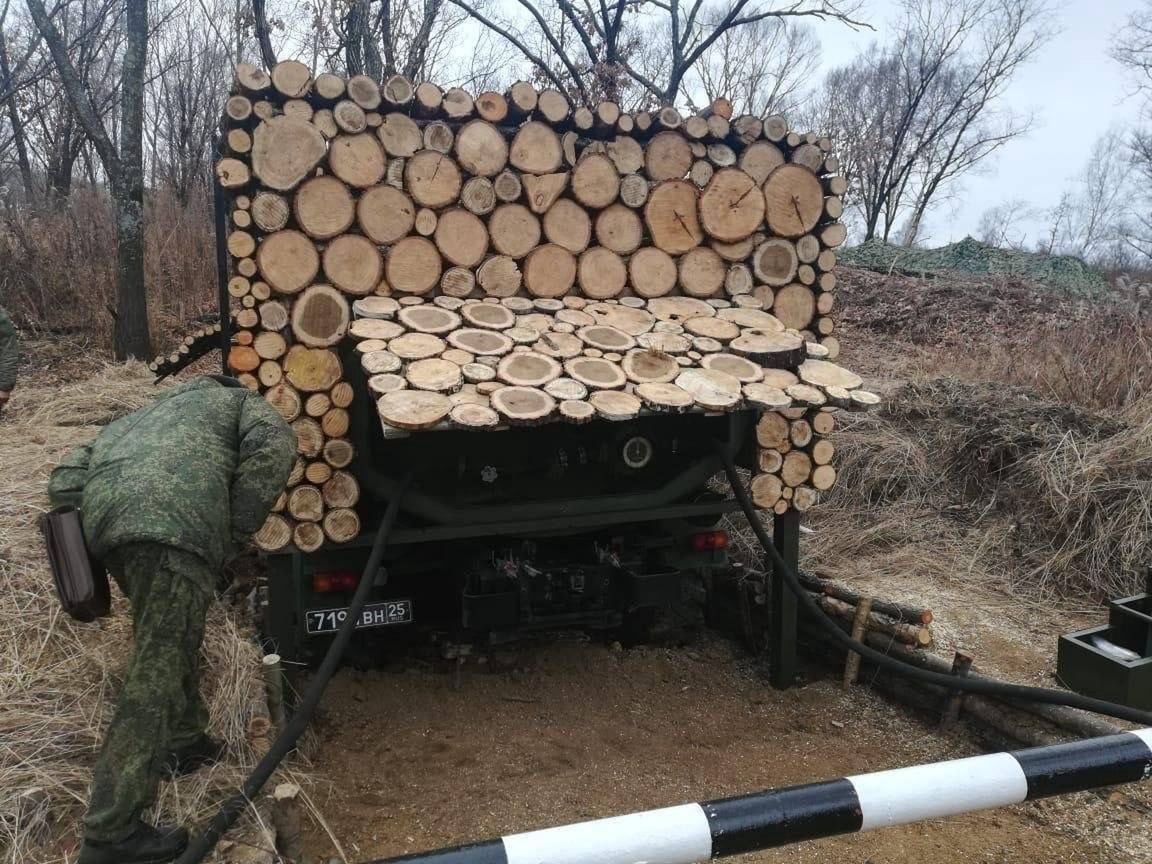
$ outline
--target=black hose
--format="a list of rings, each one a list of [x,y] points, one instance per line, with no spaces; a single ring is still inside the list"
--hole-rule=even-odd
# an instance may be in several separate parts
[[[197,864],[205,858],[255,798],[306,729],[330,680],[336,671],[370,592],[384,552],[387,538],[397,517],[403,492],[408,483],[406,478],[397,493],[390,500],[385,514],[376,534],[368,561],[348,609],[348,613],[293,715],[237,793],[225,802],[204,832],[194,838],[175,864]]]
[[[803,587],[796,574],[779,553],[760,521],[758,513],[743,486],[730,453],[721,446],[720,451],[732,491],[758,540],[771,561],[774,574],[778,574],[799,602],[836,643],[875,664],[905,677],[953,690],[1033,702],[1066,706],[1152,727],[1152,713],[1127,706],[1061,690],[1012,684],[995,680],[963,678],[931,671],[908,664],[854,639],[831,621]]]

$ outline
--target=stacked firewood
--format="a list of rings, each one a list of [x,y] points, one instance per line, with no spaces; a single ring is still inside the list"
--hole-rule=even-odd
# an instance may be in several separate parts
[[[363,75],[346,79],[287,60],[268,73],[241,63],[226,107],[218,181],[232,198],[230,293],[238,307],[229,367],[249,386],[260,390],[295,427],[302,456],[289,491],[257,541],[268,550],[292,543],[305,551],[358,532],[347,417],[352,391],[337,345],[350,338],[387,432],[445,427],[491,427],[556,420],[625,419],[650,411],[762,409],[804,413],[829,406],[865,404],[858,378],[828,362],[839,352],[834,323],[836,247],[845,240],[840,197],[845,187],[828,139],[792,132],[783,118],[735,117],[726,99],[687,119],[672,107],[629,115],[612,102],[573,107],[562,93],[518,82],[505,93],[472,94],[393,76],[381,84]],[[814,465],[790,490],[818,490],[832,468]],[[782,491],[778,499],[808,507],[813,496]]]

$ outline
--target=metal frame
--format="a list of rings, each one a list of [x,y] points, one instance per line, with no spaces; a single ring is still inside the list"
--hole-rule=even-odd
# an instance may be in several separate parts
[[[230,300],[227,288],[228,280],[229,259],[226,243],[227,220],[225,196],[222,188],[218,182],[213,182],[213,199],[215,246],[218,287],[218,308],[221,327],[220,342],[222,374],[228,375],[228,353],[231,346],[231,327]],[[221,140],[218,135],[213,141],[214,151],[219,152]]]

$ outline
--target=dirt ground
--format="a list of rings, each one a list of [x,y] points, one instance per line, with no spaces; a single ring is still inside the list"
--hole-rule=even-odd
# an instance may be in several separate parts
[[[526,646],[500,670],[470,663],[456,675],[413,666],[399,672],[342,672],[333,684],[316,731],[319,744],[313,760],[322,785],[313,795],[349,860],[362,861],[574,821],[978,753],[966,736],[946,736],[861,687],[848,693],[813,669],[815,680],[789,691],[774,691],[762,681],[756,662],[720,637],[707,637],[686,648],[644,647],[626,650],[595,643],[558,642]],[[808,844],[747,856],[762,862],[924,862],[1052,864],[1152,861],[1146,800],[1122,791],[1107,797],[1089,794]],[[328,836],[317,830],[310,837],[308,850],[324,859],[340,854]]]

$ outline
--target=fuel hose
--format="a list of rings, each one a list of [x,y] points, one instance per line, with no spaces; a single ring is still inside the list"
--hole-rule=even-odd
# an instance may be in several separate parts
[[[771,563],[773,570],[796,597],[799,603],[836,644],[885,669],[911,679],[953,690],[1032,702],[1065,706],[1152,727],[1152,713],[1127,706],[1062,690],[1013,684],[996,680],[963,678],[932,671],[915,666],[879,651],[847,634],[829,618],[803,587],[794,571],[783,559],[762,524],[758,514],[738,474],[730,450],[722,446],[719,450],[732,491],[756,537]]]
[[[205,830],[191,840],[187,848],[176,860],[176,864],[197,864],[206,857],[260,792],[286,755],[293,750],[298,740],[306,729],[331,679],[336,672],[370,592],[385,551],[387,539],[398,515],[403,492],[409,481],[408,477],[389,501],[385,514],[376,533],[368,560],[348,608],[348,612],[294,713],[236,794],[227,799]]]

